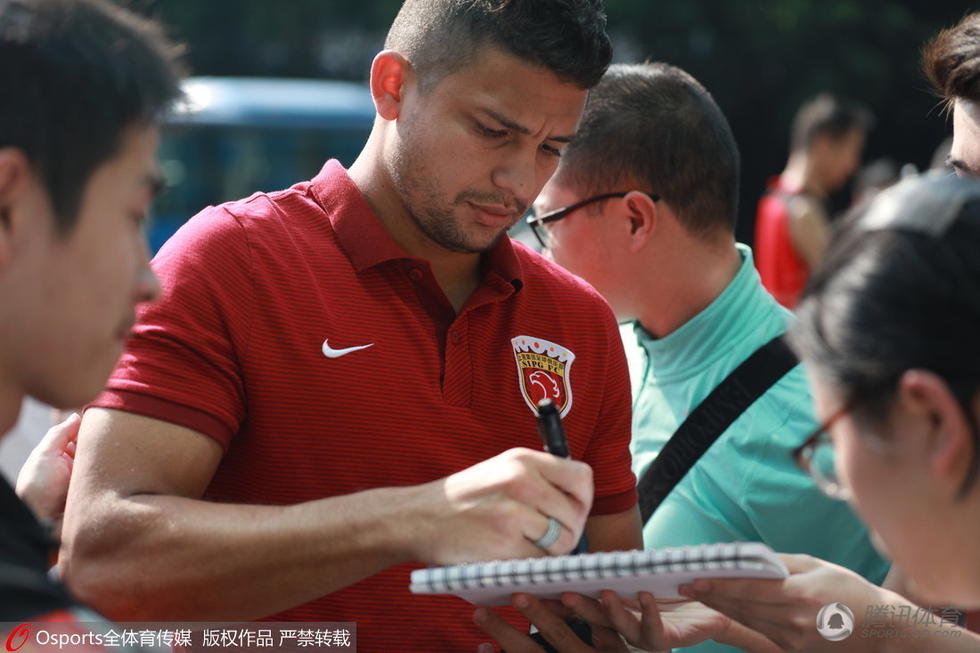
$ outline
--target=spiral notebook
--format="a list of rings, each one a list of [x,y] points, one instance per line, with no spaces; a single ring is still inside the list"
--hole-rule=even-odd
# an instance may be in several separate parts
[[[658,598],[678,598],[677,586],[701,578],[785,578],[789,571],[768,545],[754,542],[740,542],[637,551],[609,552],[503,561],[421,569],[412,571],[410,589],[415,594],[454,594],[477,605],[489,606],[509,604],[511,595],[516,592],[525,592],[541,598],[558,598],[562,592],[575,592],[596,598],[601,590],[611,590],[625,598],[634,598],[639,591],[648,591]]]

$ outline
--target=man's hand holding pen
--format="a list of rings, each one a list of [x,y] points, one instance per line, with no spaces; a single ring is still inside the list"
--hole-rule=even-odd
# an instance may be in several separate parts
[[[446,565],[484,560],[566,554],[575,547],[581,536],[593,499],[593,472],[587,464],[524,448],[515,448],[438,481],[407,490],[414,495],[407,507],[404,535],[413,559],[431,565]],[[551,517],[559,523],[560,531],[556,533]]]
[[[570,459],[571,455],[566,435],[557,406],[551,399],[547,398],[538,402],[538,411],[537,422],[538,432],[546,451],[557,457]],[[558,524],[553,518],[549,523],[549,530],[536,543],[545,549],[557,532]],[[572,552],[576,554],[584,553],[588,551],[587,537],[583,534]]]

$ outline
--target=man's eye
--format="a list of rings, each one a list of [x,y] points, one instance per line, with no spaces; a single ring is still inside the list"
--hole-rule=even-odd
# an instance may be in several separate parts
[[[545,152],[551,156],[558,157],[560,158],[562,154],[561,150],[553,146],[546,144],[542,144],[541,147]]]
[[[963,179],[972,179],[978,177],[977,173],[958,162],[951,163],[949,167],[956,176]]]
[[[477,123],[477,127],[481,134],[489,138],[499,138],[503,137],[507,135],[506,131],[492,129],[480,123]]]

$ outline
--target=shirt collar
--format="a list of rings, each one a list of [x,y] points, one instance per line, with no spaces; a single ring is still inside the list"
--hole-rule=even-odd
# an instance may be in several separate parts
[[[395,260],[419,260],[412,257],[393,239],[347,172],[337,160],[328,160],[310,185],[313,197],[327,214],[340,245],[357,271],[360,272],[385,262]],[[523,286],[523,269],[509,237],[503,237],[483,258],[484,273],[495,275],[518,290]]]
[[[655,338],[637,322],[633,325],[637,341],[646,351],[652,364],[656,366],[658,379],[695,375],[719,357],[727,354],[736,343],[751,338],[759,323],[758,315],[772,310],[773,299],[763,287],[753,263],[752,251],[746,246],[738,243],[737,247],[743,262],[738,272],[722,293],[707,307],[676,330],[662,338]]]
[[[361,272],[386,261],[411,258],[396,242],[387,231],[339,161],[333,159],[326,162],[321,170],[311,182],[311,193],[327,215],[340,245],[357,271]]]
[[[521,290],[524,284],[523,269],[514,247],[513,241],[508,237],[504,235],[493,248],[484,255],[483,259],[486,272],[494,275],[504,282],[511,285],[515,292]]]

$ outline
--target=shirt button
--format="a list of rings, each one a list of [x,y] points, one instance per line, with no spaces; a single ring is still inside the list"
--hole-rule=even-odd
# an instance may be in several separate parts
[[[459,345],[462,339],[462,338],[459,332],[455,331],[451,332],[451,339],[453,344],[458,345]]]
[[[411,268],[409,272],[409,276],[411,280],[416,282],[420,281],[423,277],[422,271],[417,268]]]

